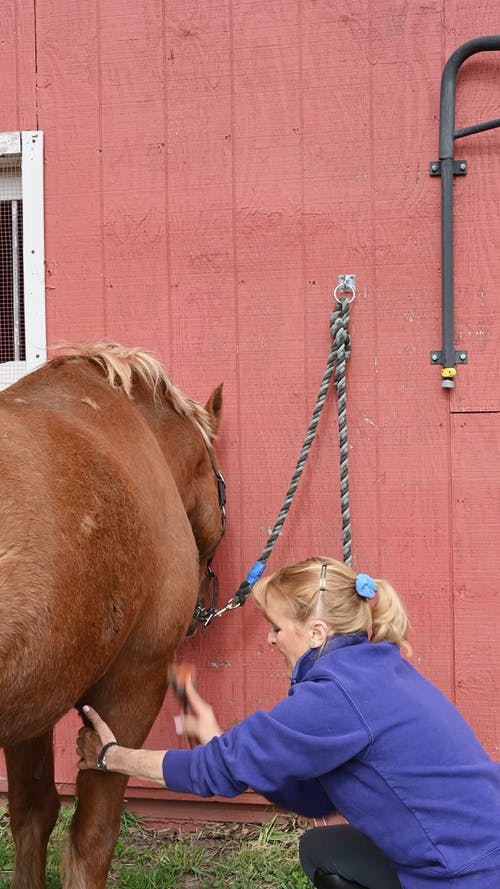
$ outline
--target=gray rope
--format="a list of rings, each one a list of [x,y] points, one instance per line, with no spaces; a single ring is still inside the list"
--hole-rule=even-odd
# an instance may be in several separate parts
[[[349,489],[348,460],[347,416],[346,405],[346,364],[350,354],[350,340],[348,332],[349,314],[349,302],[345,299],[342,304],[347,306],[347,319],[343,327],[339,327],[336,341],[338,345],[334,384],[337,391],[338,424],[340,451],[340,486],[343,546],[343,560],[348,566],[352,563]]]
[[[296,466],[280,512],[259,560],[264,565],[267,561],[279,536],[288,513],[314,439],[334,370],[334,384],[338,394],[338,409],[340,452],[340,481],[343,539],[343,556],[346,563],[351,565],[351,534],[349,500],[348,465],[348,449],[346,415],[346,364],[350,354],[350,340],[348,330],[350,311],[350,300],[342,299],[334,308],[330,321],[330,329],[332,336],[332,344],[314,410]]]

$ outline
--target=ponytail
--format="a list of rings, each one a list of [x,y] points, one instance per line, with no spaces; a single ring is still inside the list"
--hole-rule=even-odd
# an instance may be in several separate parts
[[[391,584],[386,580],[376,578],[375,582],[377,593],[372,605],[372,624],[371,641],[376,642],[386,641],[396,644],[399,648],[403,648],[407,654],[411,654],[411,648],[407,640],[408,633],[410,628],[408,616],[401,600]]]

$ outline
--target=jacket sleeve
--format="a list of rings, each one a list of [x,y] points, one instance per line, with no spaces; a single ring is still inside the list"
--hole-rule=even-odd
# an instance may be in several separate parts
[[[266,798],[272,803],[285,810],[309,818],[318,818],[334,813],[336,809],[332,801],[325,792],[319,780],[311,779],[310,781],[302,782],[289,781],[285,787],[267,794]]]
[[[258,711],[237,726],[207,744],[188,751],[168,751],[164,757],[163,768],[165,783],[171,790],[206,796],[216,795],[231,797],[241,793],[249,787],[271,800],[299,812],[301,793],[308,816],[325,814],[326,803],[324,790],[318,790],[318,809],[313,805],[314,791],[319,788],[319,782],[307,786],[310,781],[327,774],[363,751],[371,742],[371,735],[356,708],[338,685],[329,678],[318,677],[293,686],[289,696],[268,713]],[[331,802],[327,811],[332,811],[335,806]]]

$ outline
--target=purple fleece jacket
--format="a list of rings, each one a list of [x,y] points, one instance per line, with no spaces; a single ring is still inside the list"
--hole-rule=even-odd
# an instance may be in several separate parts
[[[389,858],[404,889],[428,889],[433,886],[451,889],[500,889],[500,766],[489,758],[456,708],[402,657],[397,647],[388,643],[372,643],[363,634],[334,638],[320,656],[309,650],[296,664],[288,697],[267,713],[260,710],[220,737],[192,750],[167,751],[163,763],[164,781],[170,790],[206,796],[234,797],[250,787],[283,808],[314,818],[337,810],[354,827],[370,838]]]

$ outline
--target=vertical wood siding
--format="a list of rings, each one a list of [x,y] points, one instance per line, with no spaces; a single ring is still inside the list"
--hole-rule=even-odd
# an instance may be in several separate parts
[[[229,486],[229,530],[216,558],[223,599],[231,595],[261,551],[279,509],[306,430],[330,345],[329,320],[338,274],[356,273],[358,292],[351,312],[352,354],[348,369],[348,421],[353,552],[356,568],[392,579],[410,608],[415,664],[458,704],[492,754],[499,757],[499,507],[500,135],[499,129],[458,142],[456,156],[468,159],[468,176],[455,180],[457,342],[469,351],[469,365],[459,369],[455,392],[444,392],[428,354],[440,345],[440,187],[428,174],[429,162],[438,158],[439,87],[443,65],[453,50],[468,39],[500,31],[497,2],[371,0],[98,0],[94,3],[40,0],[3,0],[0,9],[0,130],[40,129],[45,132],[47,308],[49,342],[110,339],[153,349],[185,392],[202,402],[223,379],[226,411],[218,455]],[[256,707],[269,707],[288,687],[280,661],[267,650],[265,625],[251,602],[182,646],[179,656],[198,664],[200,690],[214,702],[222,723],[230,726]],[[333,395],[328,402],[304,477],[270,567],[318,552],[341,556],[336,410]],[[499,52],[467,60],[458,77],[457,126],[500,116]],[[76,720],[69,716],[57,730],[58,779],[63,790],[74,782]],[[177,745],[171,720],[176,705],[168,699],[149,740],[156,746]],[[148,788],[131,792],[154,800],[163,792]]]

